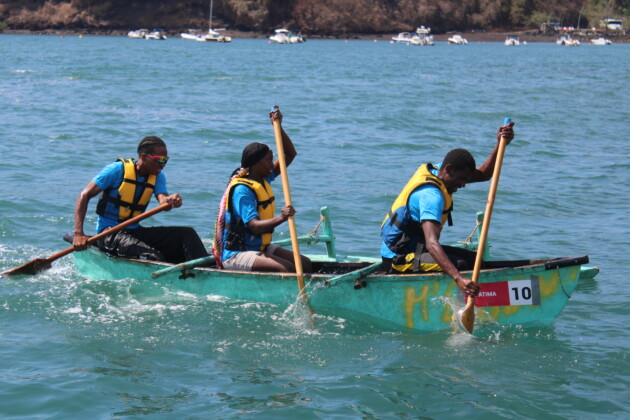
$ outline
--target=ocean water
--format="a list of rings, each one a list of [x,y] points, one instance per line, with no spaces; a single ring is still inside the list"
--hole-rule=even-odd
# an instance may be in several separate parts
[[[363,419],[460,418],[613,419],[629,417],[629,354],[630,154],[628,146],[630,111],[630,45],[562,47],[547,42],[509,48],[500,43],[411,47],[368,41],[312,41],[299,45],[271,45],[263,40],[236,39],[226,46],[171,39],[160,42],[113,37],[1,36],[0,44],[0,271],[66,248],[61,235],[72,230],[74,203],[79,192],[104,165],[119,157],[132,157],[142,136],[157,135],[166,140],[171,158],[166,168],[169,190],[183,195],[184,207],[151,218],[146,224],[181,224],[195,227],[209,246],[218,201],[244,146],[253,140],[275,144],[267,114],[271,105],[279,105],[299,155],[288,170],[299,233],[308,233],[316,226],[322,205],[330,208],[339,253],[379,256],[379,224],[398,191],[420,163],[437,162],[453,147],[467,147],[481,163],[493,147],[498,127],[507,115],[515,122],[516,139],[507,148],[490,231],[491,252],[495,259],[587,255],[602,273],[580,284],[554,325],[487,329],[475,337],[451,331],[423,334],[379,328],[365,320],[316,315],[316,326],[306,325],[300,310],[215,296],[197,296],[131,278],[120,281],[98,281],[78,275],[69,256],[57,261],[50,270],[29,278],[0,278],[0,415],[3,419],[94,418],[246,418]],[[455,194],[455,225],[442,233],[443,243],[465,239],[474,227],[475,211],[484,210],[489,183],[470,185]],[[86,221],[86,231],[94,232],[94,202]],[[286,225],[275,236],[289,237]]]

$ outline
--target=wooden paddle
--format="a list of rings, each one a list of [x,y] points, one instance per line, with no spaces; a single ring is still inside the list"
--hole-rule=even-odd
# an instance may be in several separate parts
[[[50,268],[52,262],[74,251],[72,246],[45,259],[35,259],[13,269],[3,272],[1,276],[24,275],[33,275],[39,272]],[[100,239],[124,229],[129,226],[139,222],[158,213],[172,208],[171,203],[166,203],[130,219],[118,225],[89,238],[87,242],[89,244],[93,243]]]
[[[274,130],[275,138],[282,181],[285,205],[288,206],[292,205],[289,183],[284,152],[280,122],[277,118],[272,120]],[[305,292],[305,288],[304,277],[301,258],[294,217],[290,216],[288,220],[292,247],[300,297],[305,304],[307,299]],[[278,110],[277,106],[272,107],[272,112]]]
[[[483,257],[485,247],[491,219],[493,207],[498,186],[504,153],[507,145],[507,139],[501,136],[492,179],[486,206],[484,218],[477,248],[477,252],[473,271],[472,282],[477,283],[479,278]],[[475,319],[474,301],[474,297],[468,296],[467,305],[461,312],[460,320],[463,326],[471,333],[473,332]],[[512,119],[506,118],[503,125],[508,125]]]

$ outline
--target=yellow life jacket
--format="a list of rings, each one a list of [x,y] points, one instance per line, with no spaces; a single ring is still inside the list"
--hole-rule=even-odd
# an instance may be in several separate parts
[[[410,195],[419,188],[427,184],[431,184],[437,186],[441,191],[445,201],[444,205],[444,209],[441,222],[442,226],[448,221],[450,226],[452,223],[451,214],[453,207],[452,195],[447,190],[443,181],[431,173],[429,169],[436,169],[432,164],[428,163],[420,166],[404,187],[392,205],[390,210],[383,220],[381,227],[382,228],[387,220],[393,217],[397,209],[408,205]]]
[[[229,187],[230,190],[226,204],[226,212],[230,210],[231,199],[234,188],[238,185],[244,185],[251,189],[255,192],[257,199],[257,211],[261,220],[272,219],[275,214],[275,197],[271,185],[265,180],[261,183],[248,178],[239,177],[232,180]],[[238,229],[234,224],[234,220],[232,218],[232,225],[226,225],[226,230],[231,231],[231,235],[225,235],[229,240],[230,243],[226,243],[226,249],[231,250],[242,250],[243,245],[236,245],[237,240],[233,241],[235,235],[239,236],[243,244],[245,243],[244,231],[241,232],[242,228]],[[271,243],[272,236],[272,232],[261,234],[262,239],[262,243],[260,247],[261,252]]]
[[[381,228],[381,238],[388,248],[397,255],[405,255],[409,253],[415,252],[419,244],[425,244],[424,236],[420,222],[412,220],[408,205],[411,194],[419,188],[426,185],[433,185],[439,188],[444,198],[444,208],[441,219],[442,226],[448,221],[451,226],[452,222],[450,215],[453,207],[452,195],[448,192],[444,183],[436,176],[429,171],[436,168],[429,164],[425,164],[420,166],[416,172],[407,183],[394,202],[390,210],[384,219]]]
[[[106,217],[114,218],[117,216],[118,222],[122,222],[143,213],[146,209],[155,189],[156,179],[156,175],[149,175],[144,182],[137,181],[136,167],[133,159],[118,159],[118,161],[122,161],[124,169],[123,180],[117,190],[117,194],[112,194],[113,190],[108,190],[103,192],[97,206],[97,214]],[[136,198],[136,190],[141,187],[141,192]]]

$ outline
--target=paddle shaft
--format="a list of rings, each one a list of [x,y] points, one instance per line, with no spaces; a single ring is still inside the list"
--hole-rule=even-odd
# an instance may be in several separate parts
[[[486,206],[482,228],[477,248],[478,249],[475,261],[472,279],[474,283],[478,282],[482,262],[491,220],[496,194],[498,187],[500,174],[507,141],[502,135],[501,137],[496,160],[487,203]]]
[[[285,205],[288,206],[292,205],[289,182],[286,165],[280,122],[278,119],[274,119],[273,124],[279,163],[279,167],[281,174]],[[288,220],[292,247],[300,297],[304,302],[306,299],[304,277],[301,256],[299,250],[299,245],[294,217],[290,215]]]
[[[75,251],[74,247],[70,247],[45,259],[36,259],[28,262],[14,269],[6,271],[1,275],[28,274],[33,274],[49,267],[52,262]],[[173,207],[170,203],[165,203],[151,210],[141,214],[89,238],[87,241],[88,245],[100,239],[120,231],[130,226],[156,214]]]
[[[487,202],[482,227],[478,244],[473,273],[471,280],[475,283],[478,283],[485,248],[496,194],[498,187],[499,181],[505,149],[507,145],[507,139],[501,135],[499,145]],[[474,326],[474,297],[469,295],[466,307],[462,315],[462,323],[471,333]],[[507,118],[505,124],[510,123]]]
[[[119,231],[123,230],[128,227],[141,221],[165,210],[171,209],[172,205],[169,203],[165,203],[161,205],[117,225],[89,238],[86,243],[90,244]],[[74,251],[74,247],[71,247],[54,255],[46,259],[51,262]]]

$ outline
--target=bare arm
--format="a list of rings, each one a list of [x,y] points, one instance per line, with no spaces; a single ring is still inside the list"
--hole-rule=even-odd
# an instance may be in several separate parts
[[[441,229],[441,227],[438,222],[430,221],[423,221],[422,226],[425,239],[425,244],[428,251],[435,261],[439,264],[443,271],[451,277],[455,281],[457,285],[463,292],[471,294],[475,296],[480,289],[478,285],[474,283],[470,279],[463,277],[447,256],[439,241]]]
[[[268,233],[272,231],[275,227],[285,222],[288,218],[296,213],[295,209],[291,206],[285,206],[282,210],[281,214],[270,219],[261,220],[258,216],[248,222],[247,225],[248,229],[253,233],[258,235],[259,234]]]
[[[282,115],[279,110],[270,112],[270,118],[272,122],[277,119],[280,123],[280,127],[281,131],[282,141],[285,157],[285,162],[287,167],[289,166],[297,155],[297,152],[290,137],[287,134],[282,126]],[[277,176],[281,173],[279,165],[279,160],[274,161],[274,172]]]
[[[90,238],[84,234],[84,228],[83,230],[84,221],[88,206],[89,200],[100,193],[102,190],[96,185],[94,181],[91,181],[80,193],[76,201],[74,212],[74,232],[73,245],[75,250],[79,251],[87,249],[87,240]]]
[[[484,163],[477,168],[472,178],[469,182],[480,182],[490,180],[493,174],[498,151],[499,142],[497,141],[492,151]],[[508,144],[513,140],[514,134],[513,130],[514,122],[511,122],[506,125],[500,127],[497,134],[497,140],[502,136],[506,138]]]

